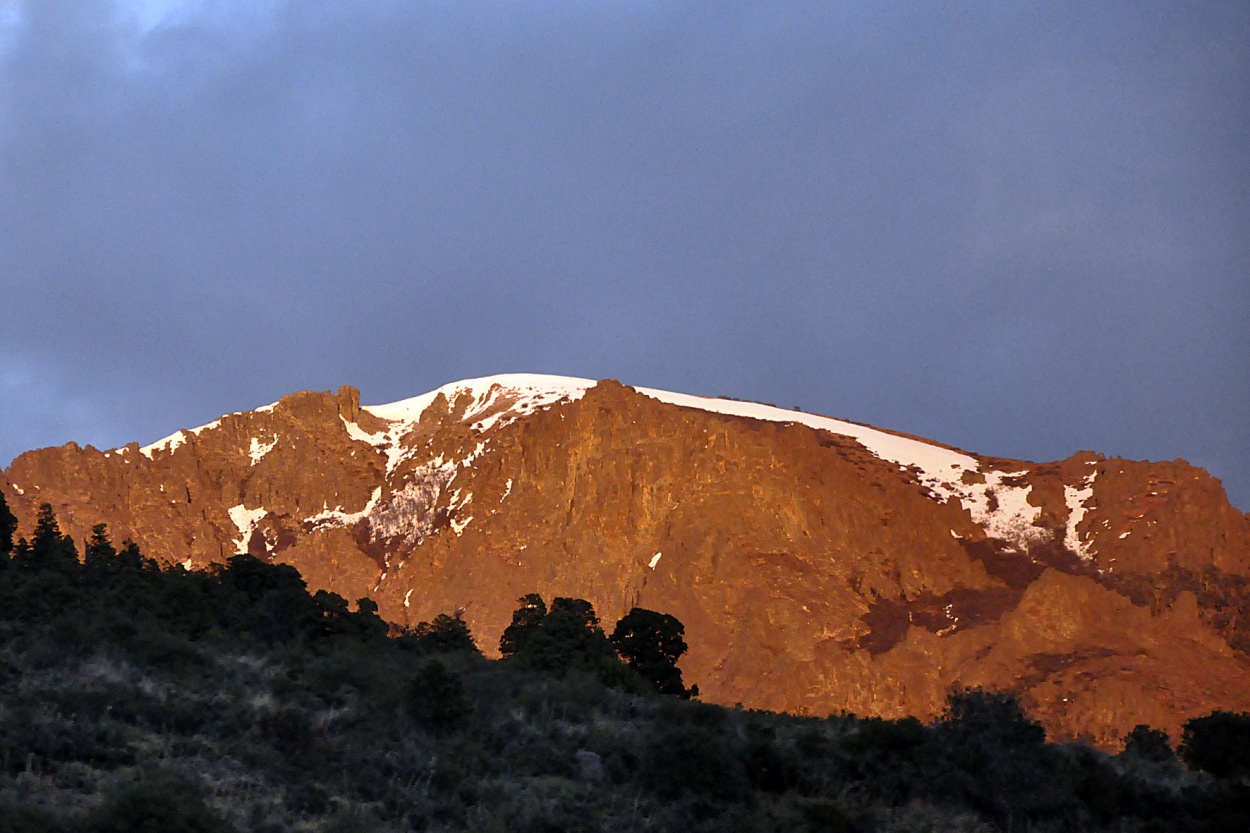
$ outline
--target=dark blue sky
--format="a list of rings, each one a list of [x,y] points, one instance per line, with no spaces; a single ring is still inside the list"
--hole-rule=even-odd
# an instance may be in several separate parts
[[[919,3],[553,2],[0,0],[0,464],[28,448],[75,440],[103,447],[153,439],[298,390],[358,386],[369,404],[404,398],[456,379],[512,371],[572,374],[687,392],[763,400],[916,433],[982,453],[1045,461],[1085,449],[1142,459],[1186,458],[1218,475],[1241,510],[1250,504],[1250,6],[1238,3]]]

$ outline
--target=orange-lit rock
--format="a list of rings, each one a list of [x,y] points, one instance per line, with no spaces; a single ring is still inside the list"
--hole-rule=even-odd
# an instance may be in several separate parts
[[[734,401],[700,399],[551,377],[504,376],[452,385],[406,403],[361,408],[357,391],[293,394],[266,409],[231,415],[143,450],[135,444],[108,453],[72,445],[25,453],[6,470],[0,485],[28,535],[38,504],[52,503],[65,529],[81,541],[98,521],[160,560],[203,566],[240,550],[299,567],[311,587],[378,601],[383,616],[402,625],[461,609],[482,647],[491,652],[522,593],[587,597],[609,624],[635,605],[671,612],[687,625],[686,677],[712,702],[807,712],[935,716],[952,686],[1013,688],[1055,739],[1081,737],[1109,746],[1139,722],[1177,733],[1184,719],[1218,708],[1250,711],[1250,519],[1229,505],[1217,480],[1184,462],[1142,463],[1084,453],[1046,465],[982,457],[862,426]]]

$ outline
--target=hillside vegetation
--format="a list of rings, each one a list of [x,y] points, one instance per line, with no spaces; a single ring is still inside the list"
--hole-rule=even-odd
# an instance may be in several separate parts
[[[634,610],[608,634],[584,600],[523,597],[501,647],[504,660],[485,660],[462,621],[451,615],[396,633],[365,599],[354,604],[323,591],[310,595],[296,570],[240,555],[211,570],[161,569],[131,544],[116,549],[101,526],[79,552],[46,506],[30,539],[13,542],[13,518],[0,500],[0,831],[740,831],[1250,830],[1250,716],[1218,713],[1188,723],[1179,761],[1163,734],[1140,726],[1117,757],[1079,745],[1052,745],[1009,693],[953,692],[945,714],[932,724],[838,715],[820,719],[712,706],[698,702],[676,665],[685,648],[680,622],[660,612]]]

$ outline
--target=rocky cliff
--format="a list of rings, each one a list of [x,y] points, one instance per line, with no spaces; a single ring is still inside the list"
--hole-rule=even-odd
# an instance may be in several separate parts
[[[253,412],[234,414],[147,446],[102,451],[70,445],[24,453],[0,477],[0,486],[28,534],[38,505],[47,501],[79,542],[101,520],[117,541],[131,537],[150,555],[195,569],[242,551],[299,567],[311,587],[377,600],[386,619],[405,624],[461,609],[483,648],[491,650],[523,593],[587,597],[608,623],[636,605],[674,613],[685,623],[691,648],[681,665],[708,701],[787,711],[933,717],[954,685],[1014,689],[1054,739],[1081,738],[1109,746],[1139,722],[1177,733],[1184,719],[1218,708],[1250,711],[1250,518],[1230,506],[1217,480],[1182,461],[1149,464],[1084,453],[1046,464],[990,458],[866,426],[762,405],[556,377],[509,375],[458,383],[389,406],[361,407],[356,390],[295,394]]]

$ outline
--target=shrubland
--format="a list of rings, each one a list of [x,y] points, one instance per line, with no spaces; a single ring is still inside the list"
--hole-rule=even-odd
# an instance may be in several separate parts
[[[19,831],[887,831],[1250,830],[1250,715],[1220,712],[1188,722],[1177,755],[1166,735],[1143,725],[1115,756],[1077,744],[1053,745],[1010,693],[952,691],[946,712],[933,723],[840,715],[818,718],[720,707],[699,701],[676,667],[685,647],[682,624],[667,614],[635,609],[607,634],[585,600],[525,595],[501,643],[502,660],[484,659],[463,620],[446,614],[404,632],[387,626],[367,599],[352,604],[331,593],[310,594],[296,571],[242,554],[205,572],[160,567],[131,543],[116,548],[100,526],[79,552],[45,506],[30,540],[17,539],[0,500],[0,833]]]

